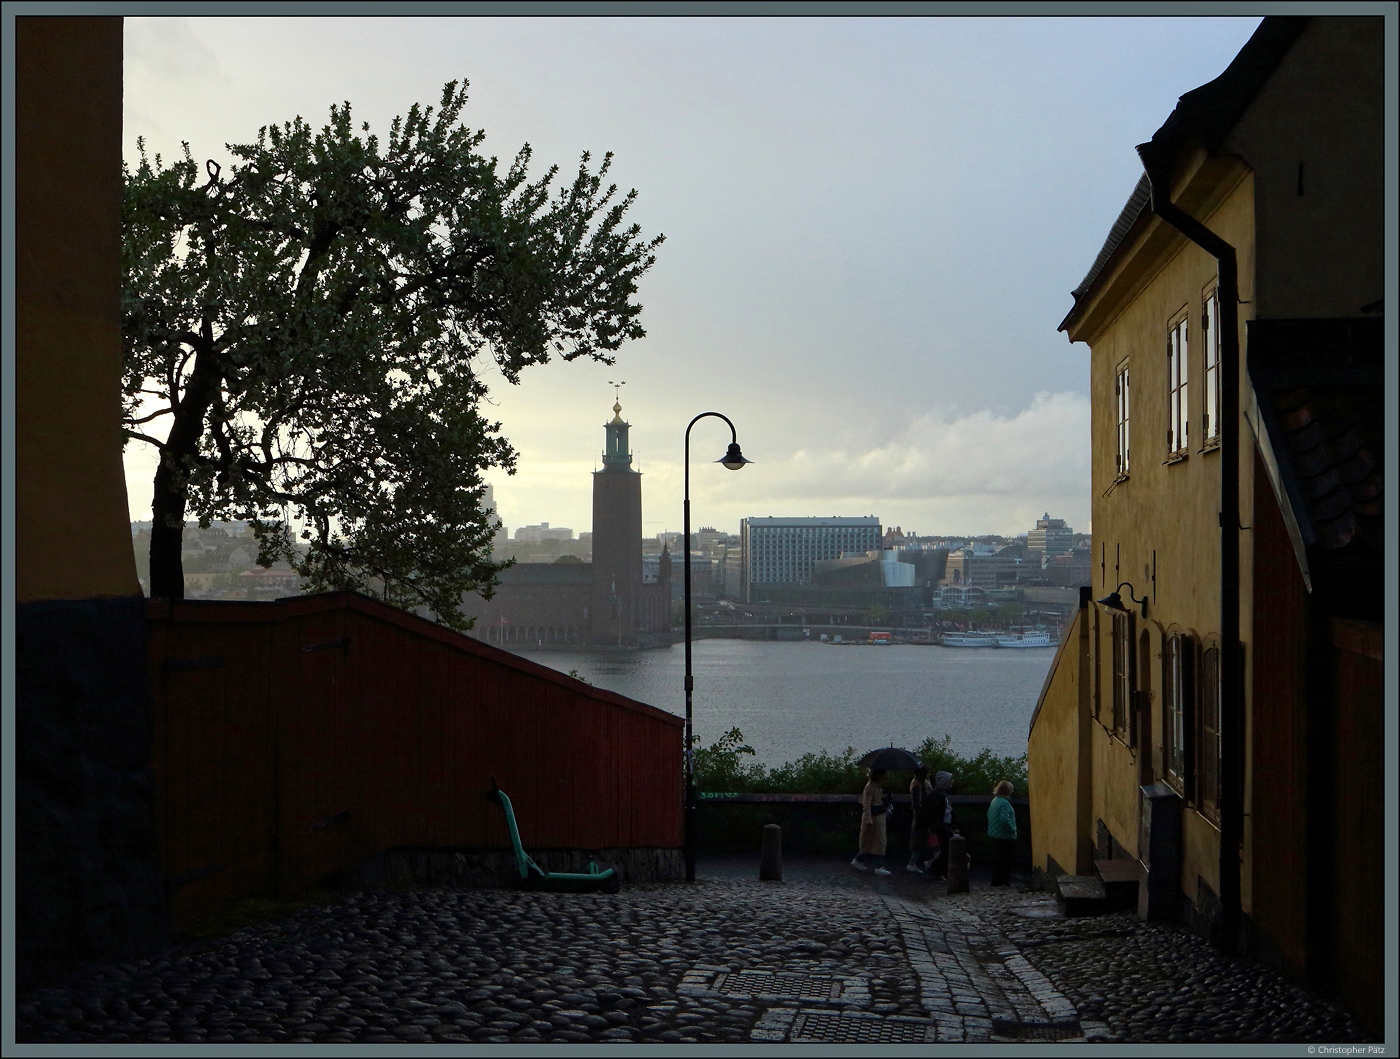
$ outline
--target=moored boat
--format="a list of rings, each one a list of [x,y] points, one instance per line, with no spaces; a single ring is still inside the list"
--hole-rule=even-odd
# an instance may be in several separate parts
[[[1021,648],[1052,647],[1056,644],[1048,635],[1041,633],[1000,636],[996,637],[996,646],[1006,648]]]
[[[952,647],[994,647],[998,646],[996,637],[987,633],[959,633],[955,634],[946,634],[941,637],[940,642],[943,646]]]

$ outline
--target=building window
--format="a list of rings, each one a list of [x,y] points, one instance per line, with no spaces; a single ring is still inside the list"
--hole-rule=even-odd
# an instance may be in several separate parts
[[[1169,637],[1165,642],[1163,657],[1163,766],[1167,782],[1184,794],[1187,789],[1187,763],[1191,760],[1186,743],[1193,704],[1194,678],[1194,655],[1191,637],[1178,634]]]
[[[1167,347],[1168,361],[1169,425],[1167,437],[1167,446],[1169,455],[1184,453],[1188,445],[1188,322],[1184,317],[1169,332]]]
[[[1202,325],[1205,353],[1203,428],[1202,432],[1204,441],[1208,443],[1219,440],[1220,429],[1220,347],[1219,312],[1218,291],[1212,291],[1207,298],[1202,315]]]
[[[1221,690],[1218,646],[1212,645],[1201,653],[1197,717],[1196,745],[1195,800],[1200,811],[1214,822],[1219,823],[1219,779]]]
[[[1112,724],[1114,731],[1122,737],[1130,739],[1130,713],[1132,688],[1131,669],[1132,638],[1131,615],[1119,612],[1112,615],[1112,664],[1113,668],[1112,687]]]
[[[1116,474],[1118,478],[1126,477],[1129,472],[1129,375],[1128,366],[1125,361],[1120,367],[1115,379],[1116,431],[1117,446],[1116,461]]]

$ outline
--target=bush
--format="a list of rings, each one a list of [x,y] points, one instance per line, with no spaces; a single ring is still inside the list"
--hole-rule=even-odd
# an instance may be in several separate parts
[[[855,748],[848,746],[840,756],[823,750],[803,755],[795,761],[768,768],[742,759],[756,756],[754,749],[743,742],[742,732],[734,727],[708,747],[696,744],[694,759],[696,789],[716,793],[797,793],[820,794],[859,793],[866,780],[866,771],[857,764],[859,757]],[[1028,796],[1027,755],[999,757],[985,748],[971,758],[961,756],[952,749],[951,736],[946,735],[940,740],[926,739],[911,752],[929,767],[931,775],[944,770],[954,774],[954,793],[990,795],[995,784],[1004,778],[1013,782],[1017,795]],[[886,787],[893,791],[904,792],[913,776],[907,773],[893,773]]]

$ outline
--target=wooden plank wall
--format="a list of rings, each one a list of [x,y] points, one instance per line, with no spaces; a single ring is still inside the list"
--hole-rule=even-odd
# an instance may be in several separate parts
[[[1384,750],[1385,746],[1383,626],[1377,624],[1333,618],[1329,623],[1329,645],[1333,653],[1330,671],[1336,730],[1331,748],[1336,786],[1329,826],[1333,836],[1334,884],[1325,934],[1334,941],[1330,971],[1340,996],[1354,1009],[1371,1032],[1383,1035],[1385,997],[1385,891]]]
[[[531,849],[677,848],[681,843],[682,719],[578,681],[361,596],[340,593],[267,603],[151,602],[148,607],[152,685],[156,706],[156,766],[162,852],[171,889],[171,916],[177,927],[248,896],[289,896],[380,851],[402,847],[501,849],[510,846],[502,812],[487,796],[493,777],[512,798],[524,843]]]
[[[1310,775],[1307,765],[1307,593],[1279,507],[1261,462],[1256,453],[1254,512],[1253,630],[1251,640],[1252,722],[1251,901],[1250,916],[1276,947],[1284,970],[1298,978],[1309,972],[1307,945],[1308,892],[1306,832]]]

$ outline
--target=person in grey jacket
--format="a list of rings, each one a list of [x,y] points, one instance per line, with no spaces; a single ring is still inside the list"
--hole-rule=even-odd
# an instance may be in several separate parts
[[[993,790],[994,796],[987,811],[987,833],[994,845],[994,862],[991,886],[1009,885],[1010,870],[1014,859],[1017,836],[1017,828],[1014,809],[1009,799],[1014,793],[1014,786],[1010,781],[1001,780]]]
[[[929,778],[929,768],[921,765],[915,772],[909,788],[911,805],[910,853],[906,871],[922,874],[926,874],[925,866],[931,858],[928,842],[929,834],[929,825],[924,812],[924,803],[933,791],[933,784]]]
[[[946,876],[948,861],[949,843],[954,832],[953,821],[953,809],[950,796],[954,780],[954,774],[942,770],[934,776],[934,789],[924,802],[923,808],[929,831],[939,839],[938,853],[930,869],[931,878],[941,882]]]

